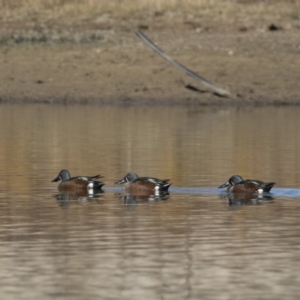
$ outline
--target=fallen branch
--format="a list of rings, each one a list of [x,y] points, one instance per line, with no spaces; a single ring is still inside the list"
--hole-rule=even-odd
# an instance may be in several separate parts
[[[213,93],[219,96],[226,97],[227,97],[231,94],[225,90],[214,85],[201,76],[192,71],[188,69],[184,66],[173,59],[173,58],[166,54],[158,47],[143,33],[139,30],[136,30],[136,34],[145,44],[151,48],[160,55],[167,60],[176,67],[181,70],[185,72],[185,73],[209,88],[215,92]]]

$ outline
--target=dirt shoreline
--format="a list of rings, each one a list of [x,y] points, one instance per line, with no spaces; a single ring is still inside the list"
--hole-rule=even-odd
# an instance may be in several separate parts
[[[65,103],[127,105],[290,105],[300,105],[299,83],[300,79],[300,29],[294,28],[288,30],[268,31],[249,30],[222,32],[205,32],[194,30],[167,30],[144,31],[157,45],[179,62],[218,86],[230,91],[231,96],[227,98],[218,97],[202,85],[175,68],[148,48],[135,36],[134,31],[125,31],[103,30],[101,39],[91,43],[24,43],[0,46],[0,102],[5,103]],[[194,86],[198,91],[190,90],[187,86]]]

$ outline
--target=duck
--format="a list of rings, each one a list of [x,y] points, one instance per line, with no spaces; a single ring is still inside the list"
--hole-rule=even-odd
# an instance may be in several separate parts
[[[104,184],[103,182],[97,180],[104,177],[100,175],[90,176],[81,176],[71,177],[69,171],[64,169],[59,172],[58,176],[53,179],[52,182],[56,182],[61,181],[59,185],[58,186],[58,190],[63,191],[85,190],[92,190],[101,189]]]
[[[265,183],[265,182],[258,180],[247,179],[245,180],[239,175],[234,175],[229,178],[229,180],[217,188],[226,188],[227,191],[233,193],[246,193],[244,192],[253,193],[266,193],[270,192],[270,191],[275,184],[275,182],[269,182]]]
[[[132,172],[128,172],[122,179],[114,183],[117,184],[125,184],[124,187],[126,192],[133,193],[158,194],[162,192],[167,192],[171,184],[169,179],[161,179],[150,177],[139,177],[136,173]]]

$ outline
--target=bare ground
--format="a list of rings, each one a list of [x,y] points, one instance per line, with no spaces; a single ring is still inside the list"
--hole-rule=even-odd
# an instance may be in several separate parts
[[[2,44],[0,48],[0,98],[2,102],[81,103],[114,104],[134,104],[167,105],[174,104],[205,105],[248,104],[267,105],[271,104],[281,105],[300,104],[300,30],[299,21],[282,22],[269,28],[272,23],[268,20],[257,25],[255,20],[244,22],[227,22],[220,24],[214,20],[206,20],[204,25],[193,21],[176,21],[173,28],[171,20],[148,23],[135,19],[135,22],[103,28],[103,24],[96,29],[81,24],[72,28],[73,39],[51,39],[45,34],[37,40],[25,36],[33,27],[17,24],[5,24],[6,28],[28,28],[16,37],[15,33],[8,38],[2,31]],[[218,97],[193,79],[176,69],[144,45],[136,36],[134,31],[137,26],[141,28],[160,48],[187,67],[219,86],[229,91],[231,95],[227,98]],[[62,26],[52,26],[57,34]],[[90,38],[85,40],[80,38],[86,35]],[[80,36],[76,41],[75,33]],[[41,31],[39,27],[34,34]],[[195,90],[189,88],[191,85]]]

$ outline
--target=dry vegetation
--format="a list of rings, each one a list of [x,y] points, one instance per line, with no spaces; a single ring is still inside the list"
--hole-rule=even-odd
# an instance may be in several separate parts
[[[116,0],[112,1],[102,0],[0,0],[0,16],[3,21],[14,21],[21,20],[25,21],[32,20],[43,22],[51,20],[61,21],[66,19],[80,21],[92,20],[103,14],[108,14],[115,18],[134,17],[138,14],[149,15],[156,15],[168,11],[180,13],[188,13],[192,14],[196,17],[214,17],[217,13],[220,18],[245,17],[249,14],[259,14],[261,18],[273,15],[274,19],[287,14],[296,19],[300,14],[300,0],[184,0]]]
[[[101,0],[0,0],[0,44],[5,44],[11,42],[74,42],[79,43],[96,42],[103,39],[103,30],[109,30],[133,32],[135,28],[155,30],[172,29],[176,28],[177,32],[188,30],[219,32],[230,32],[242,30],[259,30],[266,29],[269,24],[276,24],[285,29],[300,28],[300,0],[172,0],[117,0],[113,1]]]

